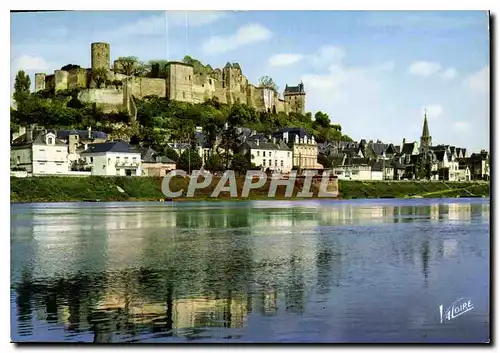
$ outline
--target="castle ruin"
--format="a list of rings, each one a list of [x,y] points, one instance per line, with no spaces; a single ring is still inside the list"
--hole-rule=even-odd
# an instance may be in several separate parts
[[[81,101],[96,103],[106,111],[116,111],[124,108],[134,116],[135,105],[132,98],[143,98],[147,96],[156,96],[178,101],[193,103],[202,103],[208,99],[217,98],[221,103],[232,104],[237,102],[254,107],[257,111],[280,112],[289,113],[293,112],[305,114],[305,91],[302,82],[297,86],[286,86],[282,99],[275,90],[250,84],[239,66],[228,64],[222,69],[215,69],[210,74],[204,73],[196,73],[192,65],[181,62],[172,61],[167,63],[166,72],[166,78],[158,78],[159,69],[153,66],[152,75],[157,77],[149,77],[127,76],[120,73],[122,65],[119,60],[115,60],[112,68],[110,58],[110,45],[106,43],[91,43],[91,69],[73,68],[67,71],[61,70],[55,70],[53,76],[42,73],[35,73],[35,91],[50,90],[54,92],[65,90],[80,89],[78,97]],[[107,83],[121,81],[122,85],[118,86],[109,85],[105,88],[98,88],[92,78],[92,71],[99,69],[107,69]]]

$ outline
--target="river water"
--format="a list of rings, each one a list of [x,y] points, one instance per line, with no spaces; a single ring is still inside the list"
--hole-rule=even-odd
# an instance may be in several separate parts
[[[341,201],[265,201],[237,202],[12,204],[11,209],[11,339],[16,342],[224,342],[229,343],[252,342],[489,342],[490,216],[489,199],[402,199]],[[446,309],[461,297],[471,301],[473,309],[451,320],[441,322],[440,304]]]

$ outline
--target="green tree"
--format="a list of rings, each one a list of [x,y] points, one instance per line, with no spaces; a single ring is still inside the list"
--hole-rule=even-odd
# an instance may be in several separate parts
[[[61,70],[66,71],[72,70],[73,69],[80,68],[80,66],[75,64],[68,64],[66,65],[62,67],[61,66]]]
[[[321,127],[330,127],[330,120],[327,114],[320,111],[317,111],[315,115],[315,124],[320,126]]]
[[[173,149],[168,147],[164,149],[164,156],[176,162],[178,162],[179,158],[179,154]]]
[[[91,78],[98,88],[102,88],[104,84],[107,80],[108,70],[104,68],[97,68],[92,70],[91,74]]]
[[[267,76],[262,76],[259,80],[259,87],[264,88],[271,89],[277,92],[279,88],[278,86],[271,77]]]
[[[119,66],[117,70],[118,72],[128,76],[137,75],[142,75],[146,73],[148,66],[141,62],[140,62],[138,58],[134,56],[124,56],[117,59],[119,62]]]
[[[181,154],[177,163],[177,168],[188,172],[189,173],[194,170],[199,170],[202,166],[202,160],[196,150],[192,149],[187,149]]]
[[[13,98],[18,106],[22,104],[26,100],[30,94],[31,81],[29,76],[23,70],[19,70],[15,78]]]
[[[252,164],[250,160],[250,155],[234,154],[232,160],[231,164],[231,168],[239,175],[245,174],[248,170],[255,168],[255,165]]]
[[[223,160],[222,159],[218,154],[214,153],[208,157],[208,158],[204,167],[208,170],[212,172],[220,171],[224,170]]]

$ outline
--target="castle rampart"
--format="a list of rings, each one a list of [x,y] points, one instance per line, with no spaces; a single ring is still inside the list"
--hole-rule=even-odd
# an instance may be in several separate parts
[[[222,104],[233,104],[237,102],[254,107],[257,111],[280,112],[288,113],[292,112],[305,113],[305,91],[302,83],[297,86],[286,86],[282,99],[278,93],[271,89],[255,86],[249,83],[238,64],[228,64],[222,69],[218,69],[195,72],[193,65],[182,62],[168,62],[166,69],[166,78],[129,77],[123,73],[123,66],[121,60],[114,60],[113,65],[113,70],[110,69],[110,45],[106,43],[91,43],[91,69],[75,68],[68,71],[55,70],[54,75],[35,74],[35,91],[46,89],[57,91],[69,89],[86,89],[91,88],[80,95],[83,101],[90,102],[96,102],[107,110],[129,108],[131,104],[132,97],[141,98],[148,96],[156,96],[178,101],[193,103],[202,103],[208,99],[217,98]],[[97,89],[91,79],[92,71],[98,69],[104,69],[108,71],[107,88]],[[122,84],[118,86],[117,82],[121,80]],[[102,89],[102,94],[98,93]]]
[[[41,91],[45,90],[46,80],[46,75],[43,73],[36,73],[35,76],[35,92]]]
[[[63,70],[55,70],[54,77],[55,75],[55,92],[66,90],[68,89],[68,72]]]

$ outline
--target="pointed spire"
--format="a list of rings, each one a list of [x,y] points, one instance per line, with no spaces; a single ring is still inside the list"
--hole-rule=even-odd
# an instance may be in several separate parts
[[[425,109],[424,118],[424,123],[423,128],[422,137],[429,137],[430,135],[428,126],[427,115],[427,109]]]

